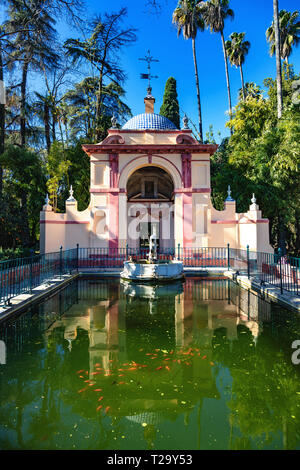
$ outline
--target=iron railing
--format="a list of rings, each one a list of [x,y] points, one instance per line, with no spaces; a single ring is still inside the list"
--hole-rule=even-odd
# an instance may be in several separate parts
[[[0,262],[0,304],[4,303],[9,304],[11,299],[16,296],[22,294],[32,294],[33,289],[53,278],[61,277],[77,268],[78,249],[72,249],[63,251],[62,248],[58,252],[35,255],[25,258],[21,258],[3,261]]]
[[[128,247],[124,248],[81,248],[77,244],[77,248],[51,253],[36,255],[26,258],[9,260],[0,262],[0,304],[9,303],[12,298],[18,295],[26,293],[32,293],[33,289],[45,282],[57,277],[61,278],[64,274],[91,268],[103,269],[108,268],[122,268],[125,261],[129,259],[136,261],[147,258],[148,248],[136,249]],[[174,248],[158,249],[158,260],[164,260],[177,259],[183,262],[184,267],[199,268],[218,268],[233,269],[237,272],[261,283],[268,283],[285,291],[300,295],[300,259],[281,255],[237,249],[226,247],[193,248],[178,246]]]

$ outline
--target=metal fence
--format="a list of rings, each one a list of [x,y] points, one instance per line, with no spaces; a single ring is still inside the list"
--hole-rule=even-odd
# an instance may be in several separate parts
[[[229,248],[230,268],[236,270],[240,274],[256,280],[262,285],[267,283],[280,289],[282,294],[285,290],[300,296],[300,258],[297,258],[286,255],[282,256],[280,252],[276,254],[250,251],[249,249],[246,250],[234,249]]]
[[[22,294],[32,294],[33,289],[45,282],[57,277],[61,278],[64,274],[72,272],[77,267],[78,249],[62,250],[58,252],[50,253],[39,255],[34,255],[30,257],[8,260],[0,262],[0,304],[6,303],[9,304],[11,299],[16,296]]]
[[[149,250],[145,248],[139,249],[129,248],[81,248],[77,244],[77,248],[50,253],[20,259],[16,259],[0,262],[0,304],[9,303],[12,298],[23,293],[32,293],[33,289],[45,282],[71,272],[88,268],[122,268],[124,261],[131,259],[135,261],[147,258]],[[164,260],[177,259],[183,262],[184,267],[207,268],[218,267],[233,269],[239,273],[255,279],[262,283],[268,283],[281,289],[281,293],[285,290],[300,296],[300,258],[284,257],[279,254],[273,254],[235,249],[229,247],[192,248],[179,246],[175,248],[167,248],[158,250],[158,260]]]

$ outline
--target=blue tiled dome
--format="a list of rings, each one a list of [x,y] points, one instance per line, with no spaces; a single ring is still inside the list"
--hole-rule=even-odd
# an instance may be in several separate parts
[[[157,114],[146,113],[140,114],[135,116],[128,121],[123,127],[123,129],[133,130],[146,129],[161,130],[176,129],[176,127],[170,120],[163,116]]]

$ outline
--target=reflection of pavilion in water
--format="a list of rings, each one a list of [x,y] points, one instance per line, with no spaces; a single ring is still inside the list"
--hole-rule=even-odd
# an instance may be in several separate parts
[[[164,371],[152,375],[141,370],[127,372],[126,379],[131,382],[142,383],[143,387],[122,389],[116,395],[112,392],[109,403],[112,417],[125,417],[136,422],[158,422],[161,415],[172,420],[180,413],[188,413],[193,410],[197,402],[202,403],[203,398],[218,398],[218,393],[211,364],[213,351],[212,346],[214,331],[219,328],[226,328],[228,340],[236,339],[238,326],[243,325],[249,329],[255,340],[259,333],[259,320],[268,321],[271,311],[271,305],[254,294],[240,288],[229,281],[222,279],[213,281],[187,278],[185,282],[158,286],[130,284],[120,284],[109,280],[95,281],[79,281],[75,285],[77,302],[48,329],[48,334],[58,326],[64,326],[64,338],[72,344],[76,340],[78,328],[87,330],[89,338],[89,379],[95,378],[94,373],[102,367],[107,375],[97,375],[97,384],[107,384],[113,380],[109,373],[116,374],[116,364],[127,364],[134,360],[139,364],[144,360],[140,357],[131,357],[132,343],[136,340],[134,318],[130,324],[130,311],[144,319],[158,317],[164,308],[167,312],[168,319],[172,321],[171,338],[168,347],[178,351],[185,351],[192,346],[200,349],[201,356],[188,357],[190,367],[184,367],[180,364],[173,364],[170,372]],[[185,406],[181,405],[177,392],[180,387],[185,397]],[[157,387],[164,396],[154,397],[153,392]],[[166,343],[158,347],[166,349]],[[201,360],[204,354],[208,360]]]

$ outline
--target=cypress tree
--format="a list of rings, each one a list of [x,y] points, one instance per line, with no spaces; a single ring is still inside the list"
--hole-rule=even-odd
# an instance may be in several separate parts
[[[160,115],[161,115],[167,118],[180,130],[180,123],[179,106],[177,96],[177,88],[176,81],[173,77],[169,77],[166,83],[163,99],[163,103],[160,109]]]

